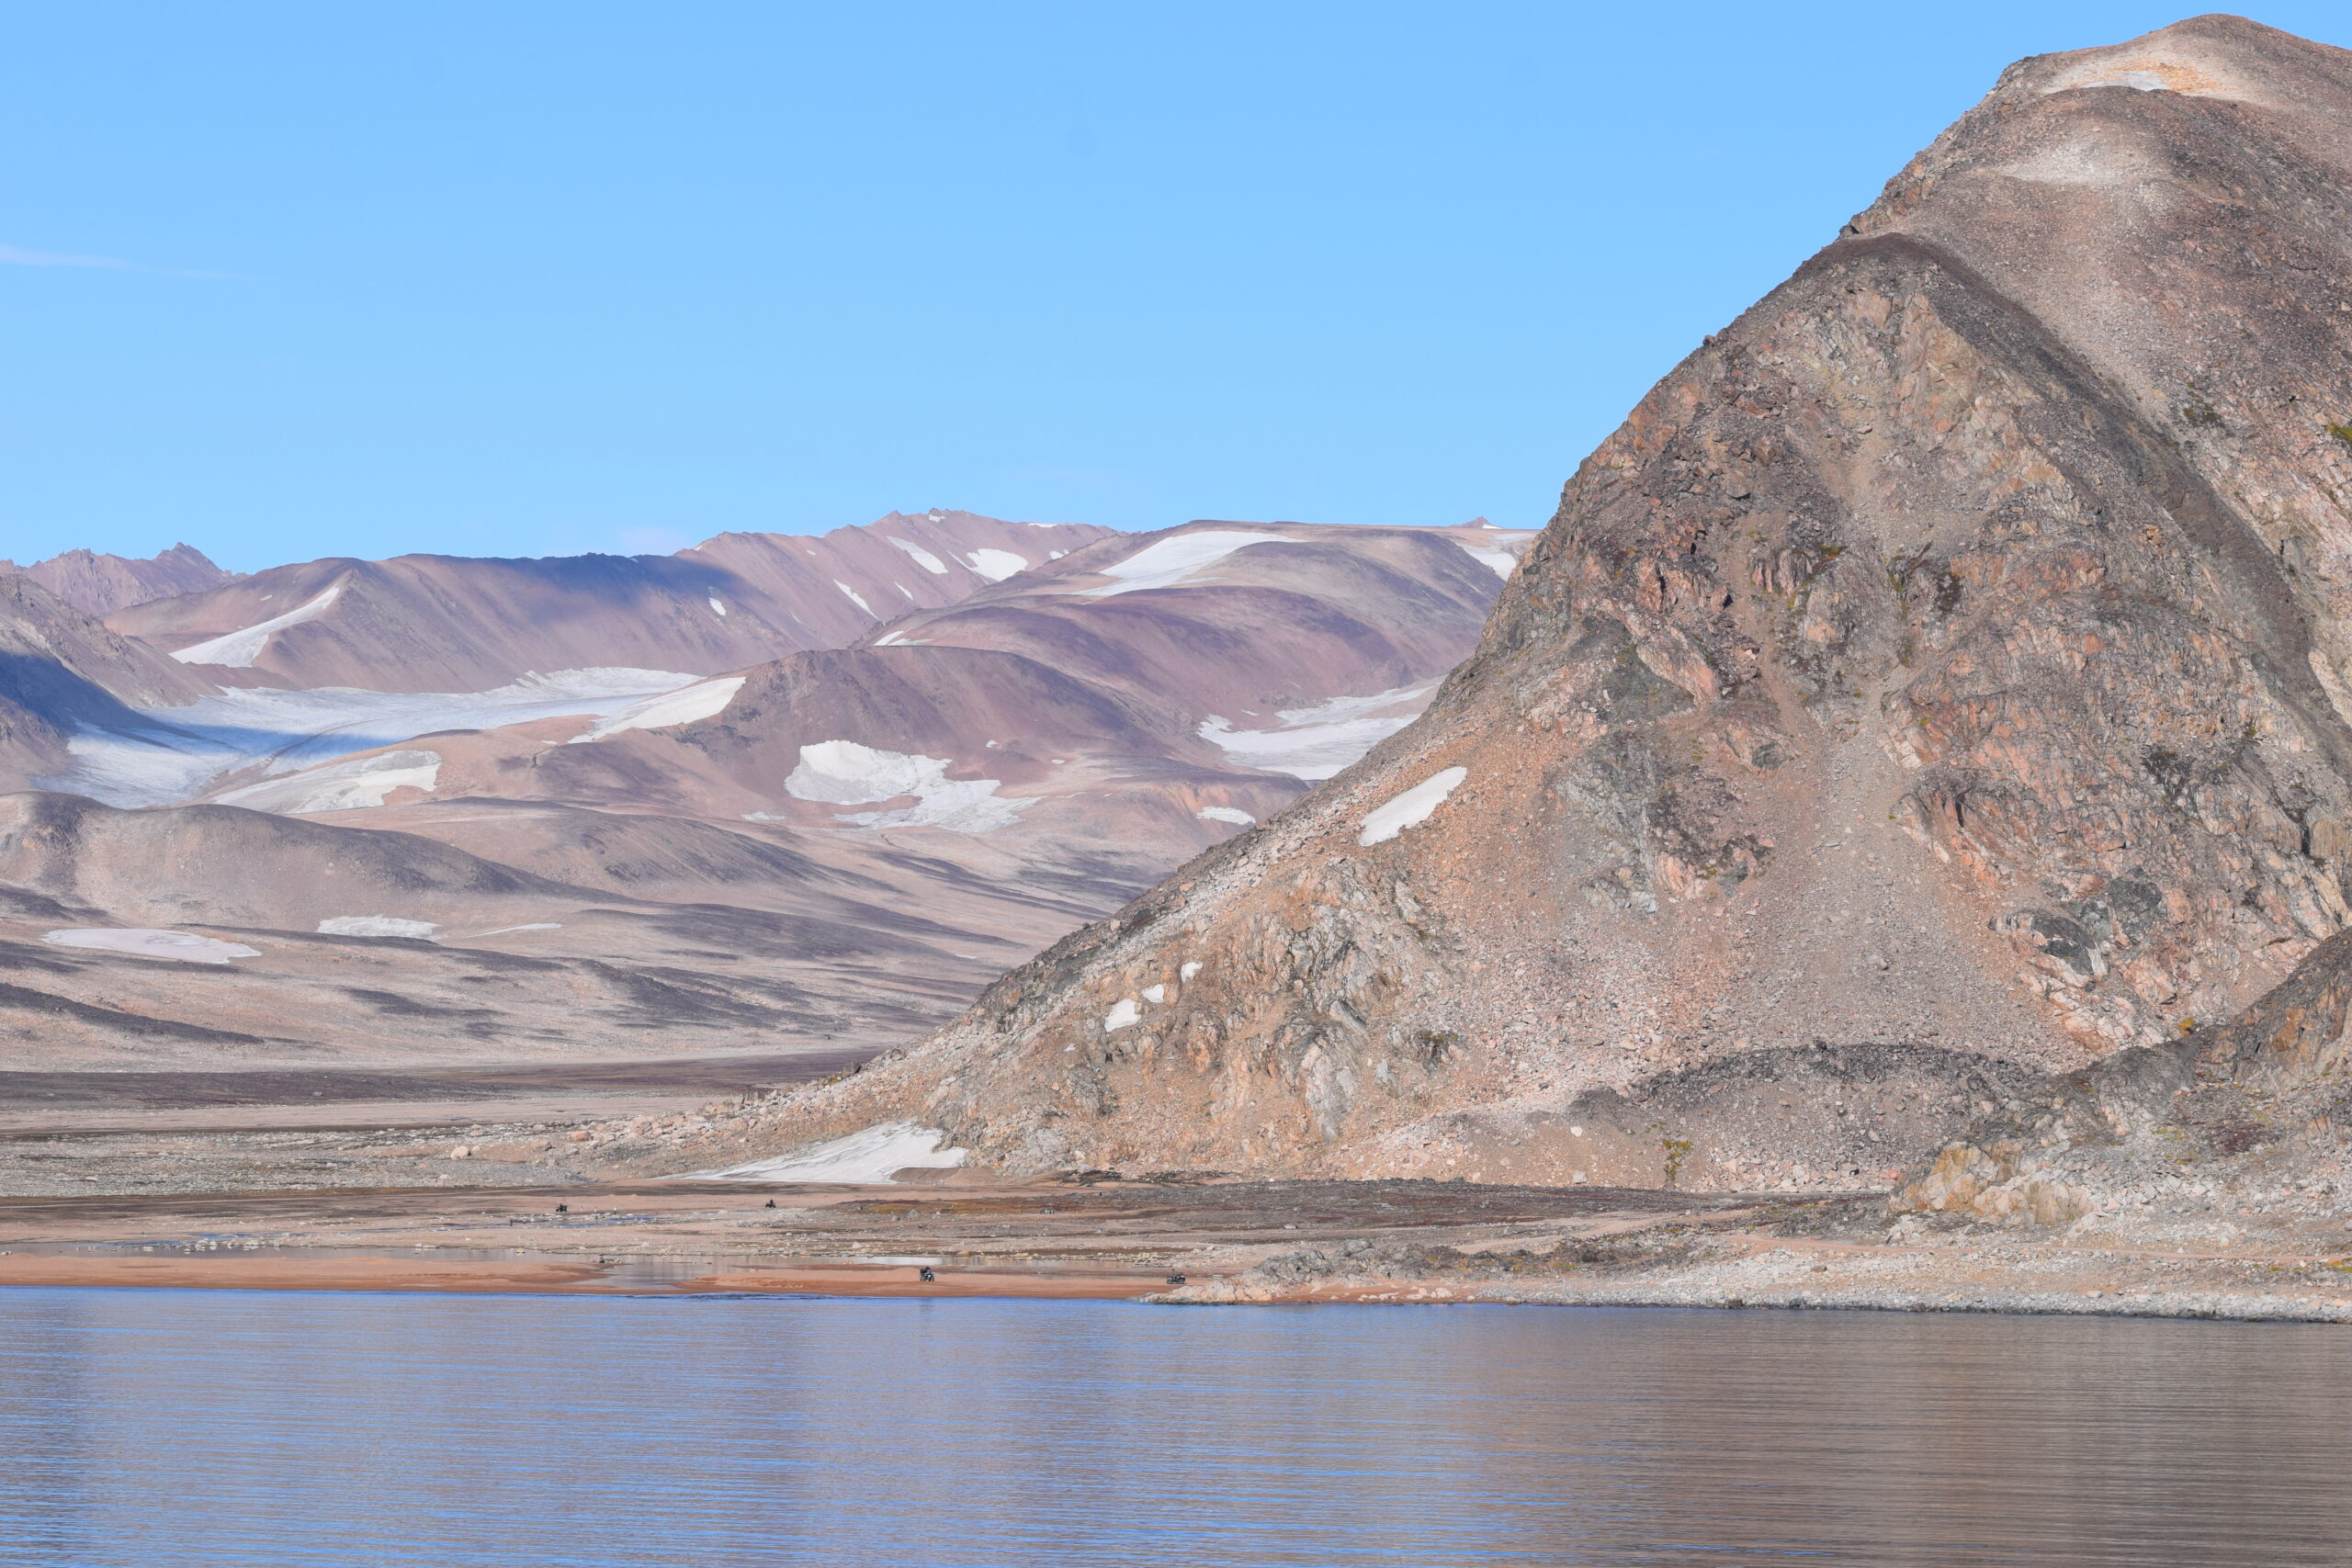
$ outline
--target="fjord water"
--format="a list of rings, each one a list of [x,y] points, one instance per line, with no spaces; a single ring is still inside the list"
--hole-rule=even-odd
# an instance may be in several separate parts
[[[1514,1308],[1158,1308],[1129,1304],[789,1299],[672,1300],[25,1290],[0,1292],[0,1563],[68,1565],[564,1565],[1369,1563],[1756,1564],[2335,1564],[2352,1559],[2340,1461],[2352,1433],[2352,1330],[2118,1319]]]

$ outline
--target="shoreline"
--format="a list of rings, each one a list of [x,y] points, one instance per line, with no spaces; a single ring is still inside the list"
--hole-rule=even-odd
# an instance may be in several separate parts
[[[386,1254],[347,1258],[208,1258],[0,1253],[0,1289],[157,1289],[324,1293],[548,1295],[710,1300],[761,1295],[841,1299],[1122,1301],[1169,1306],[1283,1305],[1502,1306],[1765,1312],[1858,1311],[1928,1315],[2112,1317],[2197,1321],[2352,1325],[2352,1302],[2195,1291],[2111,1295],[2030,1291],[1902,1298],[1829,1289],[1788,1295],[1726,1297],[1691,1290],[1608,1286],[1572,1292],[1531,1292],[1470,1286],[1435,1288],[1398,1280],[1243,1292],[1216,1279],[1170,1291],[1163,1280],[1139,1272],[1073,1271],[1064,1274],[945,1266],[933,1283],[922,1282],[913,1267],[848,1262],[703,1271],[672,1281],[628,1279],[612,1265],[519,1258],[501,1260],[412,1258]]]
[[[323,1187],[0,1196],[0,1286],[653,1296],[788,1294],[933,1299],[1127,1300],[1169,1304],[1507,1304],[2129,1316],[2352,1323],[2352,1243],[2331,1219],[2260,1225],[2251,1218],[2113,1219],[2108,1231],[1894,1221],[1883,1190],[1807,1195],[1515,1187],[1432,1181],[988,1182],[908,1186],[694,1181],[646,1178],[548,1186]]]

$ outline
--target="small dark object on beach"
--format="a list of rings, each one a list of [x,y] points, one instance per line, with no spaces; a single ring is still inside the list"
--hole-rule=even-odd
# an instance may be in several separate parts
[[[558,1203],[555,1208],[555,1212],[559,1213],[568,1213],[568,1204],[562,1203]]]
[[[933,1269],[928,1266],[922,1266],[919,1272],[921,1280],[924,1282],[935,1282],[935,1275]]]
[[[773,1198],[765,1201],[764,1207],[768,1209],[773,1209],[776,1207],[776,1203]]]
[[[1166,1282],[1170,1285],[1183,1285],[1186,1281],[1186,1276],[1182,1273],[1175,1273],[1167,1276]]]

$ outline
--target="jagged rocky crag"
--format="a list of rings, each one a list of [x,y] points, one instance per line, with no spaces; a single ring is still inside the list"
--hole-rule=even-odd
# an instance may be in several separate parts
[[[955,1026],[854,1077],[778,1108],[779,1140],[914,1118],[1011,1172],[1084,1166],[1742,1186],[1885,1175],[2058,1075],[2231,1018],[2279,983],[2349,919],[2342,871],[2352,846],[2352,56],[2233,17],[2202,17],[2120,46],[2023,61],[1821,254],[1670,374],[1580,468],[1466,662],[1416,725],[1262,828],[1209,852],[1144,899],[1002,979]],[[1380,832],[1400,796],[1427,807],[1414,824]]]

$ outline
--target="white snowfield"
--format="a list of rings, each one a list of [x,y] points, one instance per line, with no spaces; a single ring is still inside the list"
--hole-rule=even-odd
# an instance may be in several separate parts
[[[890,543],[904,552],[915,562],[928,571],[935,575],[946,575],[949,569],[933,553],[905,539],[886,536]]]
[[[1254,825],[1256,819],[1248,813],[1234,807],[1216,806],[1201,807],[1194,815],[1200,819],[1245,827]]]
[[[729,614],[727,605],[714,594],[707,595],[707,602],[713,612],[723,618]]]
[[[439,929],[438,923],[379,915],[334,917],[318,922],[318,934],[371,937],[405,938],[429,941]]]
[[[637,701],[617,713],[603,717],[585,733],[572,739],[571,744],[598,741],[615,734],[636,729],[658,729],[694,722],[721,714],[743,684],[746,677],[735,676],[706,681]]]
[[[857,592],[837,579],[833,585],[863,611],[869,615],[876,614],[870,605]]]
[[[907,1168],[956,1168],[967,1160],[968,1150],[943,1146],[947,1136],[943,1129],[920,1127],[910,1121],[878,1124],[839,1138],[808,1145],[771,1158],[724,1169],[688,1173],[673,1179],[822,1183],[887,1184],[895,1171]]]
[[[1227,759],[1243,766],[1315,782],[1332,777],[1389,736],[1408,727],[1425,706],[1439,682],[1434,680],[1371,695],[1337,697],[1309,706],[1278,712],[1281,725],[1275,728],[1235,730],[1224,717],[1213,716],[1198,726],[1197,734],[1218,747]]]
[[[1125,998],[1114,1003],[1102,1019],[1102,1025],[1106,1033],[1132,1026],[1140,1021],[1141,1015],[1137,998]]]
[[[1082,596],[1098,597],[1175,586],[1241,548],[1256,544],[1292,542],[1285,535],[1230,530],[1209,530],[1162,539],[1117,562],[1097,569],[1100,574],[1117,580],[1113,583],[1076,591]]]
[[[844,739],[802,745],[797,764],[786,780],[786,792],[796,799],[830,804],[880,803],[912,795],[916,804],[895,810],[836,814],[836,819],[870,829],[930,826],[964,833],[981,833],[1012,825],[1035,802],[997,796],[999,779],[956,781],[945,777],[946,760],[876,749]]]
[[[339,579],[323,592],[297,608],[248,627],[172,652],[169,656],[179,662],[237,668],[252,668],[276,632],[316,618],[336,601],[348,579]]]
[[[1510,550],[1474,545],[1456,539],[1458,546],[1475,559],[1487,566],[1500,577],[1508,581],[1516,566],[1519,557]]]
[[[1467,768],[1453,766],[1442,770],[1366,814],[1359,838],[1360,845],[1368,847],[1396,839],[1403,830],[1423,824],[1467,777]]]
[[[560,716],[616,714],[647,696],[695,683],[701,676],[628,668],[593,668],[529,675],[507,686],[474,694],[385,693],[350,688],[231,690],[186,706],[139,710],[148,727],[122,731],[82,727],[68,743],[76,766],[36,782],[42,787],[84,795],[119,807],[166,805],[196,798],[222,778],[261,763],[267,775],[278,775],[441,731],[486,728]]]
[[[324,765],[282,778],[266,780],[217,795],[217,803],[282,815],[380,807],[392,789],[413,787],[430,793],[435,786],[441,758],[435,750],[404,749]]]
[[[974,571],[991,582],[1001,581],[1027,569],[1028,564],[1024,558],[1012,551],[984,547],[967,553],[965,559]]]
[[[75,928],[47,931],[43,942],[61,947],[97,950],[180,962],[226,964],[233,958],[260,956],[259,952],[250,946],[170,930],[134,928]]]

